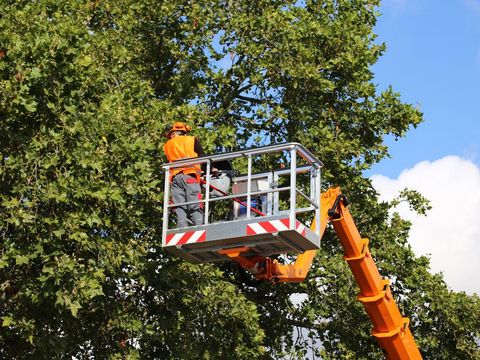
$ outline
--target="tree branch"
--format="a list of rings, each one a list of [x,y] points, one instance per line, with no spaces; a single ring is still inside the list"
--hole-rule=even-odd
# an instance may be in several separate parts
[[[236,98],[256,104],[263,104],[268,103],[268,100],[264,99],[259,99],[251,97],[241,95],[237,95]]]

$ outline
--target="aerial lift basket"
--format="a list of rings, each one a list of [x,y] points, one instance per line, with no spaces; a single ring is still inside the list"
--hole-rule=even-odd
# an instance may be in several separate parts
[[[230,259],[226,254],[233,249],[242,249],[243,256],[267,256],[286,253],[302,253],[309,250],[317,250],[320,245],[320,200],[321,189],[320,174],[322,163],[309,151],[298,143],[285,143],[223,154],[211,155],[193,159],[186,159],[162,165],[166,174],[164,192],[162,246],[171,253],[194,263],[214,262]],[[179,228],[172,226],[175,216],[169,212],[176,206],[187,206],[198,201],[176,204],[170,204],[170,172],[175,169],[199,164],[205,168],[205,175],[202,181],[205,189],[217,189],[215,196],[209,191],[205,190],[201,202],[204,208],[204,225]],[[220,162],[241,162],[240,158],[245,158],[247,173],[231,178],[231,193],[216,188],[211,177],[213,168]],[[228,201],[231,205],[231,215],[226,219],[212,220],[209,214],[219,201]],[[259,168],[259,164],[265,164],[272,159],[282,159],[274,168],[268,170]],[[319,222],[311,225],[312,221]]]
[[[277,282],[299,282],[304,280],[320,245],[321,236],[328,223],[332,225],[344,250],[345,257],[360,290],[358,299],[363,305],[373,325],[372,334],[377,340],[388,359],[414,360],[423,359],[409,328],[409,319],[402,316],[390,290],[390,281],[382,278],[368,248],[369,240],[362,238],[347,207],[348,203],[346,196],[341,193],[340,188],[331,188],[320,195],[320,170],[323,164],[298,143],[287,143],[225,154],[189,159],[163,165],[166,172],[163,227],[163,245],[166,250],[189,261],[197,263],[227,260],[233,261],[254,275],[256,279]],[[170,228],[169,210],[175,205],[169,204],[169,175],[173,168],[202,164],[206,166],[205,189],[215,188],[214,179],[210,178],[211,172],[219,162],[235,161],[247,169],[245,175],[233,177],[232,194],[217,188],[215,192],[205,191],[205,198],[201,201],[205,209],[204,225],[184,228]],[[235,201],[229,220],[210,221],[208,214],[217,201]],[[268,171],[258,164],[273,163],[260,158],[267,156],[284,160],[285,164]],[[295,262],[281,261],[271,254],[297,253]],[[246,165],[241,163],[241,157],[246,157]],[[174,204],[180,206],[195,203]]]

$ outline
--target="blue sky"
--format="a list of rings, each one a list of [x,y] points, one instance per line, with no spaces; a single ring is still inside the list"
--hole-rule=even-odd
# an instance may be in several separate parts
[[[379,10],[382,14],[375,28],[379,41],[387,43],[387,52],[373,68],[376,82],[381,90],[391,84],[396,92],[400,92],[404,101],[419,106],[424,115],[425,122],[408,133],[406,138],[395,141],[389,139],[386,143],[390,146],[392,158],[386,159],[374,167],[369,174],[378,173],[389,176],[397,176],[403,169],[410,168],[421,160],[436,160],[448,155],[457,155],[480,164],[480,4],[480,0],[453,0],[448,1],[420,0],[384,0]]]
[[[416,129],[412,129],[405,138],[395,141],[387,139],[392,157],[382,161],[365,174],[370,177],[382,200],[389,201],[405,188],[415,189],[431,201],[432,209],[423,217],[410,211],[407,204],[402,203],[395,210],[412,223],[408,241],[417,255],[429,255],[432,272],[442,272],[447,283],[453,290],[480,294],[480,278],[471,275],[480,273],[480,252],[477,247],[480,236],[480,0],[383,0],[380,10],[381,14],[376,29],[378,41],[387,43],[387,52],[373,68],[379,90],[391,85],[401,96],[404,101],[418,106],[423,113],[425,121]]]

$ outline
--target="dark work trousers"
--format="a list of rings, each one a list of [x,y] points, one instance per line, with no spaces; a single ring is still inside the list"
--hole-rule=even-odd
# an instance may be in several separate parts
[[[171,184],[172,198],[174,204],[195,201],[202,199],[200,183],[196,177],[190,175],[186,175],[182,173],[178,173],[173,179]],[[189,226],[191,224],[195,225],[195,226],[203,224],[203,203],[199,202],[187,205],[175,206],[175,210],[177,217],[177,228]]]

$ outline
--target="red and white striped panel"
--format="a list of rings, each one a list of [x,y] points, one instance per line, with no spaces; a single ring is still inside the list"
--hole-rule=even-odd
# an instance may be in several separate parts
[[[202,242],[206,240],[206,230],[200,230],[198,231],[193,231],[181,233],[172,234],[168,234],[166,238],[166,245],[169,246],[181,245],[186,244]]]
[[[247,235],[251,235],[267,233],[273,233],[281,231],[289,230],[289,226],[290,222],[289,217],[284,219],[276,220],[247,224],[246,231]],[[300,222],[296,219],[296,231],[300,233],[301,235],[305,236],[306,232],[305,226]]]

